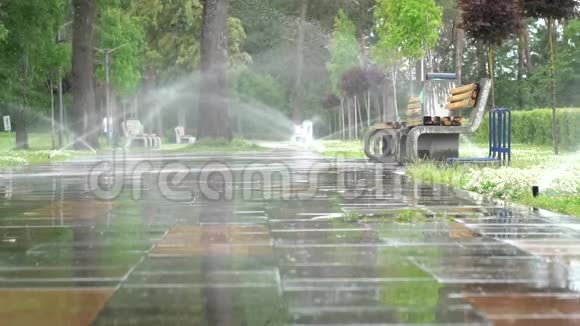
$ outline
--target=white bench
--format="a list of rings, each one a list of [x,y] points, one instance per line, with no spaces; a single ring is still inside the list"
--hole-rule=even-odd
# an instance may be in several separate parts
[[[185,128],[181,126],[179,126],[175,128],[176,143],[179,144],[195,144],[196,142],[196,137],[194,137],[190,135],[186,135],[185,132]]]
[[[144,128],[140,121],[136,120],[126,120],[122,125],[123,132],[126,140],[125,149],[131,147],[135,141],[140,141],[145,148],[159,148],[161,145],[161,138],[153,134],[144,134]]]

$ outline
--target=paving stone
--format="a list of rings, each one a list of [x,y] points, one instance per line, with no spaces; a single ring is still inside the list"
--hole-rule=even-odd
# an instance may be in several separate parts
[[[580,323],[580,221],[519,206],[500,206],[485,198],[444,186],[416,184],[400,174],[395,165],[375,165],[355,160],[328,160],[309,153],[279,150],[261,153],[161,154],[128,155],[124,164],[109,167],[92,158],[49,165],[28,166],[0,176],[0,315],[3,324],[87,325],[337,325],[440,324],[477,325],[571,325]],[[97,197],[87,178],[89,171],[113,173],[121,191],[107,200]],[[230,168],[211,171],[229,174],[230,179],[215,179],[200,183],[206,162],[221,162]],[[169,177],[168,166],[187,175],[181,182],[160,187],[157,176]],[[251,175],[281,172],[270,184]],[[208,198],[207,191],[212,191],[219,199]]]

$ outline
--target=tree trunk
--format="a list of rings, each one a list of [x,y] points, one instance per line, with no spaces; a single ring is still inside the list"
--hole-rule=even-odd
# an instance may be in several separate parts
[[[372,97],[373,103],[373,105],[376,111],[376,121],[379,122],[383,122],[382,115],[382,109],[380,101],[381,101],[381,91],[380,89],[376,89]]]
[[[531,59],[531,50],[529,42],[529,28],[527,22],[522,23],[522,28],[520,32],[523,41],[526,69],[528,73],[532,71],[533,67]]]
[[[347,104],[348,126],[348,139],[351,140],[352,140],[352,117],[351,102],[350,98],[347,98]]]
[[[358,139],[358,105],[357,96],[355,96],[353,97],[354,115],[354,139]]]
[[[232,133],[228,111],[227,86],[226,75],[228,51],[227,29],[227,21],[228,15],[227,10],[228,4],[228,0],[204,0],[203,23],[201,45],[201,64],[202,76],[200,92],[200,102],[198,124],[198,135],[199,139],[208,138],[217,139],[221,138],[231,140],[232,138]]]
[[[547,23],[548,27],[549,39],[550,54],[551,70],[551,88],[552,102],[553,128],[553,133],[554,149],[555,155],[559,155],[559,136],[556,104],[556,57],[555,42],[554,37],[556,30],[555,21],[552,19],[548,19]]]
[[[389,89],[390,87],[388,79],[385,83],[385,85],[382,91],[382,120],[383,122],[387,122],[388,117],[387,114],[387,94],[389,94]]]
[[[487,65],[489,62],[488,58],[486,54],[486,49],[485,51],[486,46],[483,42],[479,41],[476,46],[476,52],[477,58],[478,80],[489,77],[488,76],[487,69]]]
[[[524,77],[524,70],[526,65],[525,60],[525,41],[523,35],[523,29],[520,33],[518,40],[518,65],[517,78],[518,82],[517,87],[517,98],[518,108],[523,110],[524,104],[523,92],[522,85],[522,81]]]
[[[335,113],[335,129],[333,133],[333,139],[335,139],[335,137],[339,137],[338,134],[341,129],[340,128],[340,122],[339,120],[340,116],[340,112],[338,108],[337,107],[337,111]]]
[[[89,146],[94,148],[98,147],[98,133],[101,125],[96,117],[95,98],[94,90],[95,86],[93,77],[94,69],[94,29],[96,17],[96,0],[72,0],[74,15],[73,51],[72,58],[72,83],[73,105],[73,131],[75,134],[75,141],[74,145],[75,149],[85,149]]]
[[[356,139],[359,139],[359,135],[361,130],[362,130],[364,122],[363,123],[362,111],[361,102],[359,96],[356,96],[355,99],[355,111],[357,115],[357,122]]]
[[[345,131],[345,115],[344,102],[344,98],[341,98],[340,117],[340,121],[341,139],[344,140],[345,140],[346,136]]]
[[[415,72],[416,76],[417,84],[419,88],[418,93],[421,91],[422,87],[422,83],[424,79],[424,68],[423,63],[424,65],[424,59],[420,59],[416,61],[415,66]]]
[[[415,63],[414,68],[415,78],[411,80],[411,92],[410,96],[414,97],[419,96],[422,90],[421,79],[421,74],[422,76],[421,69],[421,64],[420,60],[416,60]]]
[[[393,76],[387,85],[384,92],[384,110],[385,114],[384,121],[387,122],[393,122],[397,120],[395,112],[395,84],[394,78]]]
[[[26,104],[17,108],[14,114],[15,136],[15,144],[16,148],[21,149],[29,149],[28,135],[26,121]]]
[[[29,59],[28,55],[24,55],[23,70],[22,72],[23,76],[23,83],[21,84],[22,98],[22,105],[16,108],[14,119],[15,129],[15,147],[18,149],[29,149],[28,136],[26,121],[26,111],[28,108],[28,97],[29,85],[31,84]]]
[[[298,33],[296,49],[296,65],[294,85],[294,89],[292,99],[293,115],[292,113],[293,122],[298,125],[302,123],[302,119],[304,107],[304,88],[303,81],[304,59],[305,27],[308,4],[308,0],[301,0],[300,11],[300,15],[298,27]]]
[[[460,10],[456,19],[455,28],[455,71],[457,75],[457,80],[459,85],[463,84],[462,83],[462,74],[463,60],[465,44],[465,32],[463,28],[461,14]]]
[[[397,70],[397,65],[393,66],[392,75],[392,81],[393,101],[393,108],[394,112],[393,113],[395,121],[399,121],[398,103],[397,90],[397,75],[398,77]]]
[[[495,97],[495,87],[496,89],[495,80],[495,53],[493,45],[489,44],[489,53],[488,57],[489,61],[489,74],[492,81],[491,97],[492,99],[492,108],[493,110],[496,106]]]
[[[159,102],[156,96],[153,96],[158,84],[158,73],[153,67],[147,67],[143,77],[143,90],[140,94],[141,98],[138,102],[143,106],[146,113],[146,119],[142,121],[146,129],[151,133],[155,133],[159,136],[163,136],[164,133],[163,128],[163,119],[161,115]]]
[[[366,107],[367,119],[367,127],[370,127],[371,125],[371,98],[370,91],[367,91],[367,94],[365,102]]]

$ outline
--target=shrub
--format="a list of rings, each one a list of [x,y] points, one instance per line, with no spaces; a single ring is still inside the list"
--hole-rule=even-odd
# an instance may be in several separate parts
[[[552,125],[552,112],[548,109],[538,109],[529,111],[512,111],[513,117],[512,135],[514,143],[551,146],[553,144]],[[579,144],[580,134],[580,109],[559,109],[558,113],[560,144],[566,148],[576,150]],[[486,117],[480,129],[476,133],[472,139],[480,143],[487,143],[489,140],[489,124]]]

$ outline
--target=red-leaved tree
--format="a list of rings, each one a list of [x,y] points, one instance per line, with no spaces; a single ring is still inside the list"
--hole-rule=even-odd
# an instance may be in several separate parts
[[[494,47],[500,46],[504,41],[512,35],[517,34],[520,29],[523,15],[521,5],[519,0],[459,0],[459,4],[462,11],[463,25],[467,34],[474,39],[482,41],[489,46],[489,73],[491,78],[495,81],[494,67],[495,63]],[[492,103],[495,108],[495,92],[492,90]]]

